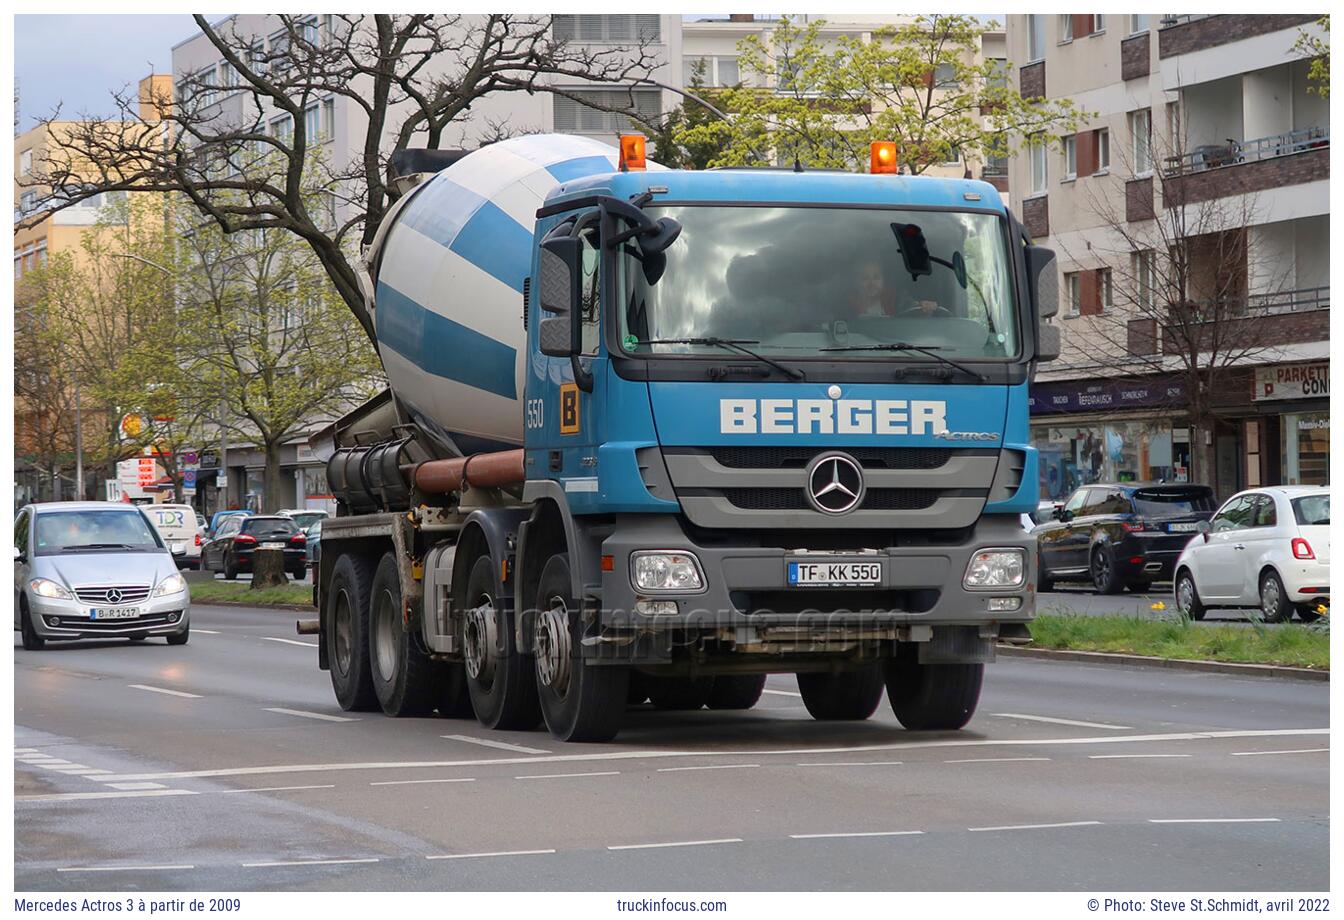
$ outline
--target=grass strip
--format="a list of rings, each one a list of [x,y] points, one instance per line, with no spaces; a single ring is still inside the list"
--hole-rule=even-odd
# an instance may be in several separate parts
[[[190,581],[190,595],[193,603],[202,604],[224,601],[260,606],[283,604],[312,606],[312,585],[291,583],[286,586],[252,590],[247,580],[241,578],[238,582],[218,581]]]
[[[1277,665],[1329,670],[1329,630],[1321,625],[1284,624],[1273,626],[1202,625],[1178,618],[1153,619],[1122,616],[1094,616],[1041,614],[1029,624],[1034,646],[1042,648],[1121,653],[1177,659]]]

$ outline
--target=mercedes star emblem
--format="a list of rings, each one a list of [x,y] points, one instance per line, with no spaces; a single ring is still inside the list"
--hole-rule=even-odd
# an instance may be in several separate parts
[[[111,588],[106,593],[106,598],[109,603],[118,604],[123,600],[123,594],[118,588]]]
[[[808,469],[806,494],[813,507],[822,512],[830,514],[842,514],[857,508],[863,500],[864,485],[861,467],[852,457],[843,453],[826,453],[815,459]]]

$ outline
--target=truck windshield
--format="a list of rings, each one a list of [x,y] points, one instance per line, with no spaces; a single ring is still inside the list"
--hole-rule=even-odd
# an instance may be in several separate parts
[[[1019,353],[1019,339],[1005,225],[999,216],[985,213],[852,208],[671,206],[648,208],[652,216],[670,216],[682,224],[681,236],[667,250],[663,273],[644,271],[632,247],[618,261],[618,283],[624,305],[619,329],[623,350],[636,355],[722,355],[726,352],[707,343],[676,343],[668,340],[711,337],[749,342],[754,350],[767,355],[834,360],[928,361],[927,356],[864,348],[907,342],[955,359],[1011,359]]]

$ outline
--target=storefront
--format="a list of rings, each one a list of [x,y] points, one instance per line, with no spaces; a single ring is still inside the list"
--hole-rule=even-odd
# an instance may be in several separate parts
[[[1329,362],[1323,361],[1256,367],[1252,403],[1259,414],[1277,419],[1278,443],[1265,445],[1266,451],[1276,450],[1281,484],[1300,484],[1323,485],[1329,483],[1329,441],[1330,427],[1329,404]]]

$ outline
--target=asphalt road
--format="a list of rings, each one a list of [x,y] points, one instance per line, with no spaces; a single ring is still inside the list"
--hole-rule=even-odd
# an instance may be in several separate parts
[[[616,744],[562,745],[544,732],[489,733],[474,722],[341,712],[316,661],[315,639],[293,634],[293,612],[197,607],[189,646],[110,642],[16,650],[15,888],[19,890],[621,890],[642,895],[686,890],[1320,890],[1328,887],[1328,684],[1013,659],[990,665],[978,715],[963,732],[914,734],[900,729],[886,705],[867,723],[818,724],[805,713],[791,676],[772,677],[759,707],[746,713],[632,711]]]

